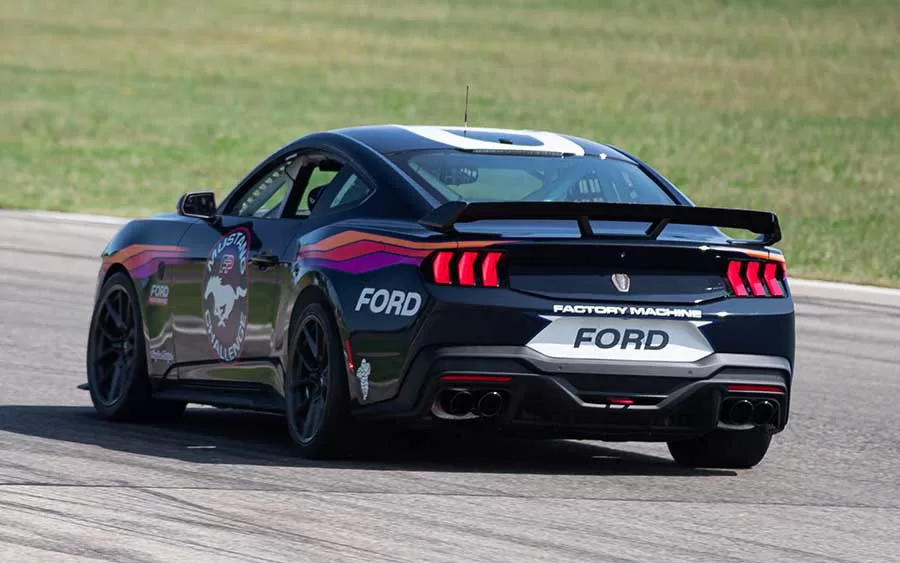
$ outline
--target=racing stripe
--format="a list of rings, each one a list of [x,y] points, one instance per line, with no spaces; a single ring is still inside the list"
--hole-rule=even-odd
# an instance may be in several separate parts
[[[187,248],[178,246],[134,244],[126,247],[109,256],[103,257],[103,269],[104,273],[112,264],[122,264],[133,278],[148,278],[156,272],[161,262],[178,263],[186,260]]]
[[[303,251],[322,251],[331,250],[344,245],[365,240],[383,243],[394,246],[412,249],[427,250],[450,248],[475,248],[488,246],[496,243],[496,241],[471,241],[425,242],[411,241],[405,239],[356,231],[346,231],[321,240],[315,243],[303,246]]]
[[[326,238],[313,244],[301,246],[295,259],[306,264],[352,273],[362,273],[402,264],[407,265],[418,265],[436,249],[479,248],[496,244],[496,241],[432,242],[421,242],[357,231],[347,231]]]
[[[498,135],[509,134],[519,136],[526,135],[539,142],[539,144],[519,145],[487,141],[458,134],[459,127],[454,128],[435,126],[409,126],[397,125],[407,131],[436,142],[455,148],[473,150],[493,150],[507,152],[524,152],[545,151],[557,153],[566,153],[581,156],[585,154],[584,148],[570,140],[556,133],[541,131],[480,128],[468,128],[468,131],[494,133]]]
[[[399,255],[420,257],[425,258],[431,251],[427,249],[416,249],[406,248],[390,244],[379,243],[372,241],[364,240],[343,245],[330,250],[301,250],[301,256],[312,258],[317,257],[340,261],[352,259],[360,256],[381,251]]]
[[[142,252],[154,251],[161,252],[186,252],[186,248],[178,246],[166,245],[156,245],[134,244],[123,248],[111,255],[104,257],[104,261],[115,262],[121,262],[129,258]]]
[[[309,261],[311,264],[326,268],[337,270],[350,273],[359,274],[403,264],[416,266],[420,264],[422,259],[418,257],[397,255],[380,251],[355,257],[349,260],[331,260],[319,258],[314,258]]]

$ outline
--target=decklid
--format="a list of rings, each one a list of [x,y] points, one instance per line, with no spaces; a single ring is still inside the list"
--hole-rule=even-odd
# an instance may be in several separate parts
[[[761,236],[752,240],[733,240],[734,244],[748,244],[771,245],[781,240],[781,231],[777,216],[771,212],[738,209],[690,206],[591,202],[478,202],[450,201],[438,207],[420,219],[419,223],[431,230],[448,234],[456,232],[454,224],[488,220],[576,220],[582,237],[617,238],[623,235],[603,235],[595,233],[590,221],[629,221],[650,223],[642,237],[655,240],[669,224],[691,225],[741,229],[747,230]]]

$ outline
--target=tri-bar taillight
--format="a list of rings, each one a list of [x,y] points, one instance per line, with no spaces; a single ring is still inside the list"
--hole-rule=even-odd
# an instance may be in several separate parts
[[[785,297],[786,293],[784,284],[785,276],[784,262],[749,260],[737,260],[728,262],[726,277],[729,286],[736,297]]]
[[[493,251],[439,251],[432,255],[430,262],[431,278],[434,283],[444,285],[478,286],[487,287],[501,287],[501,280],[498,268],[503,256],[503,252]]]

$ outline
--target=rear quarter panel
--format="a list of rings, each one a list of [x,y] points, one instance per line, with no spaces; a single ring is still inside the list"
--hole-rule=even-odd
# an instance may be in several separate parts
[[[457,242],[402,222],[386,222],[382,225],[371,222],[336,225],[315,231],[301,239],[292,272],[296,291],[299,297],[312,287],[317,287],[327,295],[333,308],[341,337],[348,369],[351,397],[362,403],[371,403],[392,398],[396,393],[414,338],[432,305],[421,270],[421,264],[434,250],[458,248],[462,245],[483,246],[491,243],[477,241]]]

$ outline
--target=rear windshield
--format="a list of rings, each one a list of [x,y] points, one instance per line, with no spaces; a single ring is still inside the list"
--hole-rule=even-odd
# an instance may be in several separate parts
[[[390,156],[395,163],[442,200],[491,201],[551,201],[659,204],[675,204],[674,200],[651,178],[632,163],[614,158],[604,158],[593,156],[554,156],[463,152],[454,150],[430,150],[399,153]]]

